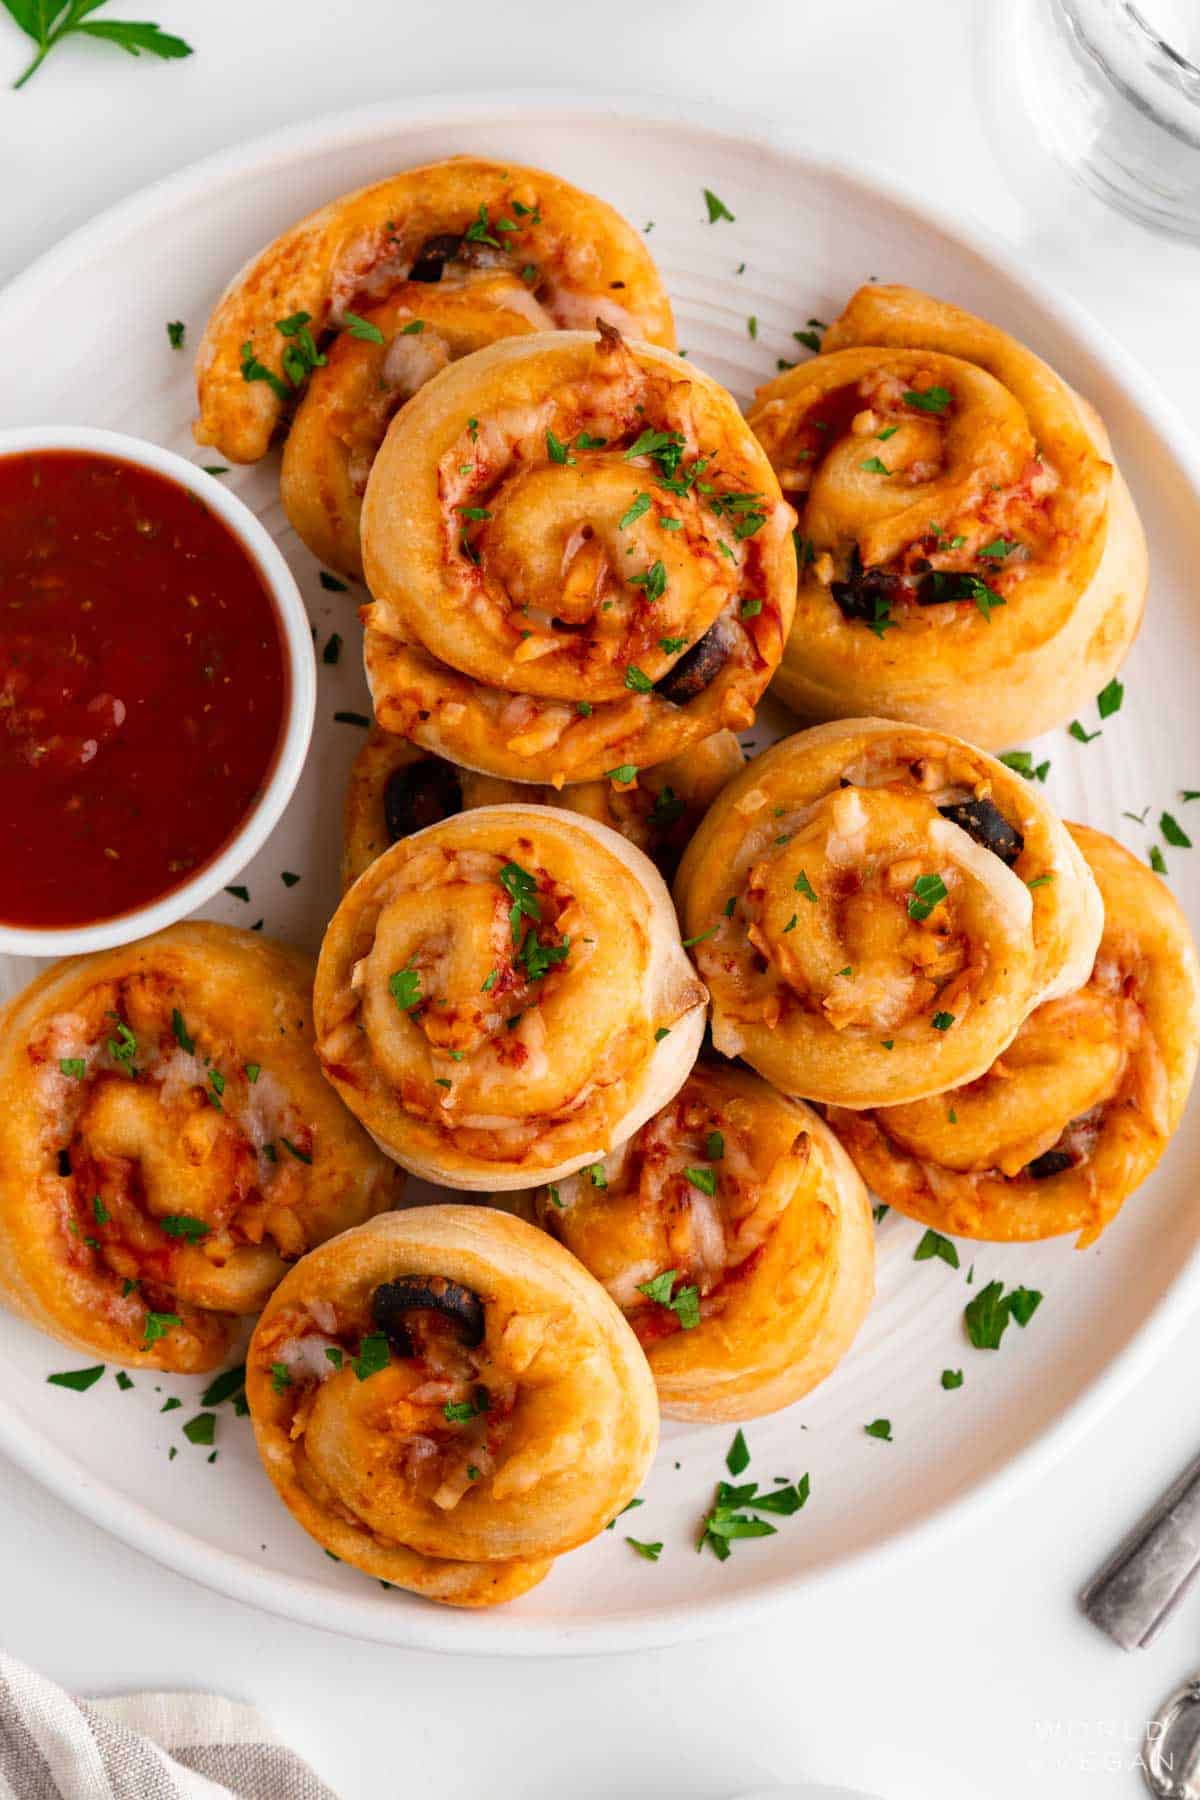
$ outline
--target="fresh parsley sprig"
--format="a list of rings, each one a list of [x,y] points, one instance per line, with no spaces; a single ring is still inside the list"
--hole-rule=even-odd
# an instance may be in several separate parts
[[[192,55],[192,47],[179,37],[163,32],[157,24],[143,21],[97,20],[91,18],[108,0],[0,0],[17,25],[37,46],[35,57],[13,85],[18,90],[30,80],[50,52],[67,36],[77,34],[115,43],[135,57],[144,52],[164,60],[180,59]]]

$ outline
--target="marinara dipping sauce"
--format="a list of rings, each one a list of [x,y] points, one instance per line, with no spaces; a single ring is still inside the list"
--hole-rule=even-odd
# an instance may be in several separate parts
[[[0,921],[16,926],[55,928],[107,920],[154,900],[182,884],[221,849],[253,806],[272,769],[287,705],[287,667],[274,603],[252,559],[223,521],[173,481],[129,463],[89,452],[37,451],[0,457]]]

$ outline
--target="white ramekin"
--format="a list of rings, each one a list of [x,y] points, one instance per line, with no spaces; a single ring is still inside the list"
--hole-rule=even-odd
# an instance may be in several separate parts
[[[316,669],[310,622],[296,582],[272,538],[248,507],[199,466],[151,442],[107,430],[73,426],[42,426],[0,430],[0,458],[26,452],[61,450],[91,453],[123,461],[160,475],[193,494],[232,531],[263,578],[275,608],[287,674],[287,708],[271,771],[261,794],[220,852],[182,885],[143,906],[91,925],[36,928],[0,923],[0,953],[28,956],[58,956],[101,949],[141,938],[188,915],[231,882],[259,850],[278,821],[299,779],[310,741],[315,713]]]

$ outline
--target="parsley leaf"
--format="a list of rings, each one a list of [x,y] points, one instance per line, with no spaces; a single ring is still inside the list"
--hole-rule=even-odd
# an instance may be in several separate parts
[[[167,323],[166,330],[171,348],[180,350],[183,346],[186,326],[183,321],[176,320]]]
[[[939,874],[926,874],[916,877],[907,905],[908,916],[915,921],[924,921],[947,896],[948,890]]]
[[[508,915],[514,946],[520,941],[521,926],[520,922],[523,915],[538,924],[541,920],[540,904],[536,896],[536,878],[514,861],[510,861],[500,869],[497,880],[513,902]]]
[[[80,1392],[85,1391],[101,1379],[107,1365],[101,1364],[74,1370],[51,1374],[46,1378],[49,1384]]]
[[[574,465],[576,459],[570,455],[567,447],[549,427],[546,432],[546,440],[547,452],[551,462],[561,465]]]
[[[144,52],[165,60],[182,59],[192,54],[192,47],[182,39],[163,32],[156,24],[140,21],[95,20],[91,16],[106,0],[2,0],[16,23],[37,45],[37,54],[15,83],[13,89],[20,89],[30,80],[52,49],[70,34],[78,33],[117,44],[134,57]],[[179,325],[180,336],[177,343],[169,325],[168,332],[175,349],[182,345],[182,323],[173,322]]]
[[[882,461],[878,456],[874,455],[860,463],[859,467],[865,471],[889,477],[892,472]]]
[[[652,503],[649,495],[643,492],[638,492],[629,508],[618,522],[618,529],[622,531],[645,515],[650,509]]]
[[[817,895],[805,871],[801,870],[794,882],[794,890],[800,893],[811,903],[819,903]]]
[[[743,1432],[739,1427],[726,1458],[726,1465],[730,1474],[737,1478],[749,1466],[750,1455]]]
[[[184,1239],[189,1243],[195,1243],[208,1234],[211,1228],[204,1220],[185,1214],[173,1214],[164,1216],[158,1221],[162,1230],[170,1237]]]
[[[664,563],[660,560],[656,560],[645,573],[628,577],[629,584],[642,587],[649,602],[656,602],[664,595],[667,585],[667,573]]]
[[[66,1077],[82,1081],[86,1072],[86,1061],[82,1058],[69,1058],[60,1060],[59,1065],[60,1072]]]
[[[645,1283],[638,1284],[638,1291],[654,1302],[667,1308],[675,1313],[681,1327],[685,1331],[695,1328],[700,1322],[699,1295],[697,1286],[691,1285],[682,1287],[673,1296],[672,1291],[680,1273],[677,1269],[671,1269]]]
[[[950,1391],[963,1387],[963,1370],[944,1369],[941,1375],[941,1385],[944,1390]]]
[[[904,403],[917,410],[928,413],[940,415],[945,413],[951,403],[952,397],[951,393],[943,387],[935,385],[921,392],[913,390],[905,391],[902,396]]]
[[[708,188],[703,188],[703,194],[707,210],[708,222],[713,223],[724,220],[734,223],[735,217],[720,198]]]
[[[653,689],[653,681],[641,670],[632,664],[627,666],[624,679],[624,684],[627,689],[642,694],[650,693]]]
[[[166,1336],[172,1328],[181,1324],[181,1318],[177,1315],[148,1311],[144,1323],[143,1346],[148,1346]]]
[[[659,1541],[649,1543],[640,1541],[628,1536],[625,1541],[643,1558],[652,1562],[658,1562],[663,1548],[663,1543]]]
[[[344,323],[349,335],[353,338],[381,345],[385,342],[383,333],[377,325],[350,311],[346,311],[343,315]]]
[[[1068,727],[1069,735],[1078,742],[1086,744],[1092,741],[1100,735],[1099,731],[1088,733],[1078,719],[1073,719]]]
[[[380,1332],[369,1334],[362,1339],[358,1354],[353,1360],[352,1365],[356,1378],[361,1382],[388,1366],[390,1359],[390,1347],[386,1335]]]
[[[1166,843],[1172,847],[1187,848],[1192,847],[1192,841],[1173,816],[1169,813],[1164,811],[1160,817],[1160,831]]]
[[[389,991],[399,1010],[406,1013],[412,1011],[421,1004],[422,996],[420,972],[410,966],[391,974],[388,984]]]
[[[956,1247],[950,1239],[931,1229],[927,1229],[915,1250],[913,1260],[918,1262],[938,1258],[944,1261],[952,1268],[957,1270],[961,1265]]]
[[[683,1171],[685,1178],[689,1184],[710,1197],[716,1194],[717,1180],[715,1172],[711,1168],[695,1167],[686,1167]]]
[[[1010,1318],[1023,1328],[1032,1318],[1044,1298],[1040,1292],[1020,1287],[1005,1295],[1002,1282],[993,1280],[964,1308],[964,1321],[970,1341],[978,1349],[998,1349]]]
[[[866,1434],[875,1438],[888,1442],[893,1442],[892,1435],[891,1420],[879,1418],[864,1427]]]

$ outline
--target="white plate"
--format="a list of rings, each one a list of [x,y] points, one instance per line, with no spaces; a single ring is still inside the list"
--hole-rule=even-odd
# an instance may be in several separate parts
[[[109,1375],[86,1395],[46,1386],[46,1373],[84,1362],[8,1316],[0,1316],[0,1445],[42,1481],[128,1542],[213,1587],[303,1621],[393,1643],[469,1651],[590,1651],[662,1642],[745,1619],[773,1597],[928,1539],[986,1493],[994,1503],[1064,1448],[1147,1363],[1196,1298],[1200,1118],[1192,1111],[1162,1168],[1095,1248],[963,1246],[963,1271],[911,1259],[920,1229],[893,1215],[880,1228],[879,1298],[850,1357],[810,1400],[747,1429],[755,1476],[811,1475],[812,1500],[772,1538],[739,1544],[726,1565],[692,1550],[697,1522],[722,1471],[730,1429],[669,1426],[640,1511],[558,1565],[544,1585],[496,1615],[460,1614],[426,1605],[331,1563],[281,1509],[257,1464],[248,1423],[222,1408],[216,1464],[181,1435],[201,1383],[140,1374],[124,1393]],[[854,287],[871,276],[909,281],[986,314],[1037,348],[1103,411],[1148,526],[1154,560],[1149,625],[1125,669],[1126,706],[1086,748],[1059,732],[1042,742],[1053,763],[1048,792],[1062,813],[1111,831],[1143,856],[1153,837],[1121,814],[1170,808],[1192,823],[1176,790],[1200,785],[1200,720],[1194,700],[1200,617],[1193,599],[1200,530],[1198,451],[1141,371],[1078,310],[1037,288],[1011,258],[855,174],[807,160],[740,120],[699,127],[679,112],[542,95],[409,102],[302,127],[219,157],[147,191],[69,239],[0,296],[6,423],[73,420],[141,434],[210,462],[190,445],[190,358],[169,349],[164,321],[183,318],[193,347],[213,299],[242,260],[313,205],[393,170],[463,150],[546,166],[603,195],[643,227],[674,299],[682,346],[743,399],[793,350],[792,329],[833,317]],[[334,710],[367,708],[356,654],[355,596],[323,591],[316,566],[284,524],[273,462],[225,478],[274,531],[298,577],[322,646],[335,628],[348,648],[337,668],[322,667],[314,753],[288,813],[245,875],[251,904],[223,897],[210,914],[315,947],[335,902],[343,780],[362,733],[333,721]],[[1042,1289],[1045,1302],[1026,1330],[1011,1328],[998,1355],[973,1350],[962,1330],[962,1305],[991,1277]],[[1175,892],[1198,899],[1200,850],[1167,852]],[[18,990],[34,969],[11,958],[0,970],[0,995]],[[653,1566],[623,1543],[624,1527],[665,1547]],[[706,223],[702,187],[719,193],[737,222]],[[890,1418],[894,1442],[867,1437],[866,1422]],[[963,1389],[942,1391],[943,1368],[965,1369]],[[159,1412],[170,1392],[184,1396],[184,1409]],[[282,869],[304,877],[286,889]]]

